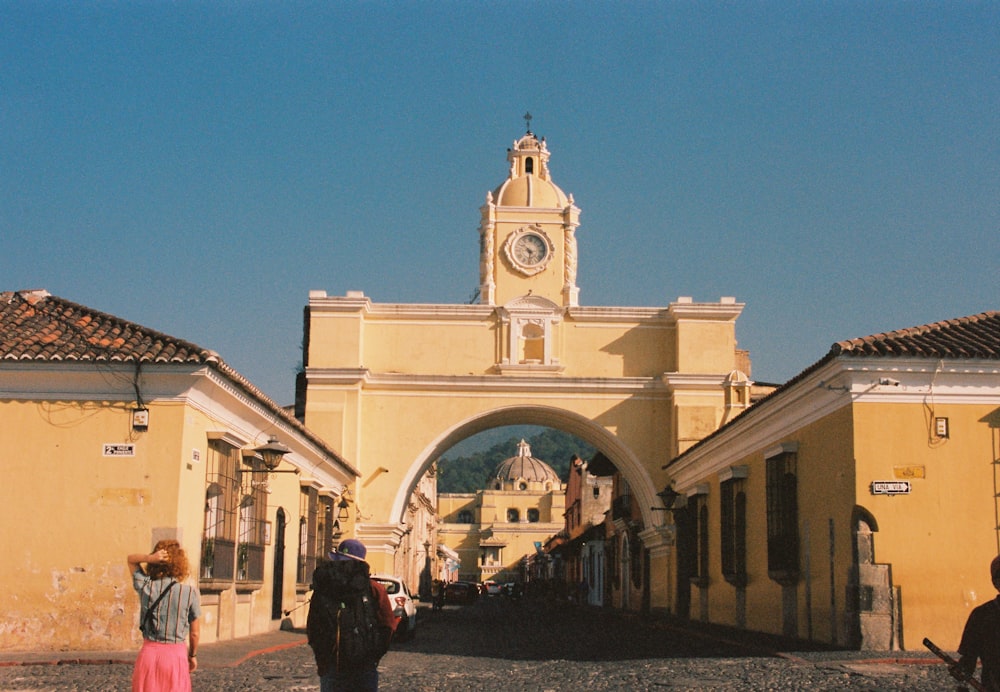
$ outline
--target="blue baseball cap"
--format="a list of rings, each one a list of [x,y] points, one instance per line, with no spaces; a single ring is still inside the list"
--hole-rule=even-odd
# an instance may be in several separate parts
[[[338,560],[351,559],[364,561],[367,551],[363,543],[355,539],[347,539],[340,543],[337,549],[329,554],[331,560]]]

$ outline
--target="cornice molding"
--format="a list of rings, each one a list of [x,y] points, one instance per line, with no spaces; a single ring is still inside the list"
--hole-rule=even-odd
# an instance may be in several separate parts
[[[617,307],[574,306],[567,308],[566,316],[578,323],[597,322],[633,322],[654,323],[650,326],[671,326],[675,325],[675,319],[665,307]]]
[[[673,391],[680,392],[692,391],[702,393],[707,389],[717,393],[721,393],[723,387],[726,383],[728,375],[693,373],[679,373],[674,372],[661,374],[660,378],[664,385]]]
[[[619,393],[635,394],[642,393],[665,395],[669,393],[668,389],[658,377],[602,378],[580,378],[547,376],[541,373],[537,375],[436,375],[387,373],[373,373],[364,369],[332,369],[306,368],[306,375],[310,386],[350,386],[372,391],[378,390],[465,391],[472,393],[483,391],[501,392],[546,390],[564,393],[576,392],[606,394]]]
[[[746,304],[736,302],[734,298],[723,298],[717,303],[696,303],[686,299],[681,299],[670,304],[668,309],[670,313],[677,321],[687,320],[736,321]]]
[[[309,308],[314,316],[320,317],[325,313],[362,313],[371,318],[386,319],[463,320],[476,321],[489,319],[496,306],[479,303],[473,304],[375,303],[362,294],[332,297],[321,291],[311,291],[309,301]],[[734,321],[742,312],[745,304],[732,302],[707,303],[675,302],[666,307],[618,306],[567,306],[566,316],[578,322],[636,322],[649,323],[653,326],[671,326],[680,321]]]

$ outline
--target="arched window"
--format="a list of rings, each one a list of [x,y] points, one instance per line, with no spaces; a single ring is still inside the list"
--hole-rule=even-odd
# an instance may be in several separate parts
[[[528,174],[533,174],[533,165],[534,161],[532,157],[527,157],[525,161],[525,172]]]
[[[520,521],[520,514],[518,509],[514,508],[509,508],[506,513],[507,523],[516,523]]]

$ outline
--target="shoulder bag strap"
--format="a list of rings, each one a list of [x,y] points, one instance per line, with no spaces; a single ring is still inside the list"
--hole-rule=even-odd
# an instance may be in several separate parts
[[[143,619],[143,626],[140,628],[145,634],[147,629],[151,624],[152,616],[160,602],[169,591],[177,582],[172,580],[152,604],[148,608]]]

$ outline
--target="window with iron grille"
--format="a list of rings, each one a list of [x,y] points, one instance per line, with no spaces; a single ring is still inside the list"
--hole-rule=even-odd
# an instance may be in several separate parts
[[[766,458],[767,544],[769,577],[780,583],[786,584],[795,583],[799,575],[799,546],[797,492],[797,453],[792,451],[783,451]]]
[[[606,543],[606,554],[612,557],[606,561],[607,574],[613,588],[617,589],[621,587],[621,570],[619,564],[619,560],[615,558],[619,552],[619,539],[617,535],[609,537]]]
[[[745,586],[747,582],[746,565],[746,506],[745,479],[735,477],[720,482],[720,509],[721,531],[720,541],[722,572],[727,582],[736,586]]]
[[[637,532],[632,530],[629,535],[630,563],[629,567],[630,575],[633,587],[637,589],[642,587],[643,581],[643,553],[644,549]]]
[[[709,535],[709,519],[708,494],[699,494],[692,497],[694,508],[694,514],[696,525],[695,529],[697,558],[695,562],[696,572],[691,581],[705,587],[709,581],[709,550],[710,546]]]
[[[264,570],[264,539],[267,505],[268,474],[261,460],[250,458],[245,461],[246,466],[238,467],[241,480],[239,508],[239,532],[236,557],[236,580],[244,582],[259,582],[263,580]]]
[[[314,488],[307,488],[303,487],[300,494],[299,545],[299,554],[297,576],[297,583],[304,585],[309,583],[316,566],[316,540],[318,505],[318,491]]]
[[[319,504],[317,518],[316,542],[315,555],[319,558],[326,557],[332,550],[333,498],[326,496],[318,497]]]
[[[220,439],[208,440],[208,451],[206,463],[206,496],[201,561],[201,579],[216,580],[232,580],[235,575],[235,560],[238,519],[237,511],[240,500],[240,483],[239,472],[240,452],[236,447]]]

